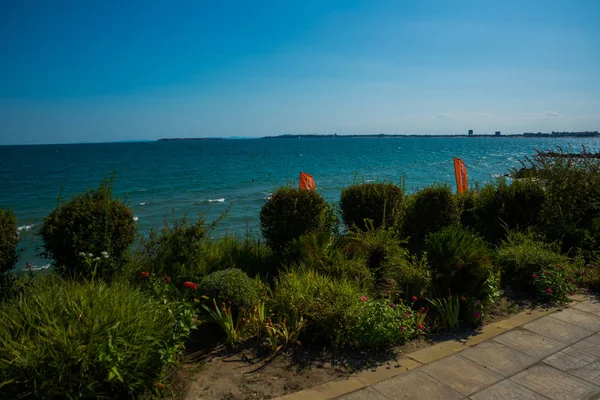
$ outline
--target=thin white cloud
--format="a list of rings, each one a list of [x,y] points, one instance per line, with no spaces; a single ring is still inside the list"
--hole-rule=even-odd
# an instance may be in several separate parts
[[[549,111],[548,113],[547,111],[545,115],[549,117],[554,117],[552,118],[560,117],[561,115],[561,114],[555,111]]]

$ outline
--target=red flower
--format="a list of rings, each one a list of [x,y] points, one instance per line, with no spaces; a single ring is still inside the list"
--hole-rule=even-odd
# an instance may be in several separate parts
[[[150,276],[150,272],[146,271],[145,271],[141,273],[141,278],[144,279],[149,277]]]
[[[534,273],[531,275],[532,279],[536,279],[537,278],[537,274]]]
[[[546,291],[548,294],[552,294],[552,289],[551,288],[547,288]]]
[[[166,285],[167,284],[171,283],[171,278],[169,276],[165,276],[163,279],[163,281]]]
[[[187,282],[184,282],[183,286],[190,289],[196,290],[197,288],[197,284],[193,282],[189,281],[185,281]]]
[[[368,300],[368,297],[367,296],[363,296],[359,299],[362,301],[363,301],[363,302]]]
[[[557,265],[558,269],[563,269],[563,266],[560,264]]]
[[[422,331],[424,330],[424,326],[422,324],[418,324],[417,327],[418,330]]]
[[[569,295],[572,296],[574,295],[574,292],[569,292]]]
[[[389,305],[391,308],[395,308],[395,307],[394,303],[390,303]]]
[[[574,280],[571,276],[570,278],[569,276],[568,281],[572,283],[573,281],[574,283]]]
[[[475,318],[479,319],[481,318],[481,314],[479,312],[475,312],[474,315]]]
[[[410,316],[410,313],[409,312],[405,312],[405,316],[408,317]]]
[[[544,271],[543,274],[546,275],[549,273],[546,271]]]
[[[414,303],[415,302],[419,300],[418,299],[416,296],[412,296],[411,299]]]

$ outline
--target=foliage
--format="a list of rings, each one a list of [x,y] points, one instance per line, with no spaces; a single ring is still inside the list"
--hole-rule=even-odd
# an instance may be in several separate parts
[[[524,287],[532,275],[553,265],[568,265],[569,261],[568,257],[561,255],[556,244],[549,244],[542,241],[534,234],[530,232],[509,231],[507,238],[502,243],[497,252],[497,263],[502,270],[502,274],[507,277],[512,279],[513,284]]]
[[[213,322],[217,323],[222,330],[226,335],[226,342],[231,348],[235,348],[241,340],[241,324],[243,320],[242,314],[238,314],[234,324],[234,318],[230,304],[223,303],[219,306],[214,298],[213,300],[214,308],[208,307],[206,305],[202,305],[205,310],[208,314]]]
[[[17,235],[17,229],[16,218],[10,209],[0,209],[0,275],[1,275],[11,270],[16,263],[18,259],[17,247],[19,239]]]
[[[282,252],[288,243],[304,234],[322,231],[332,231],[335,219],[332,215],[332,209],[319,193],[315,191],[304,190],[286,187],[280,187],[262,207],[260,214],[261,231],[269,246],[278,252]]]
[[[446,227],[457,225],[460,220],[458,199],[453,194],[450,186],[434,184],[410,196],[407,201],[407,207],[405,221],[403,229],[403,234],[409,237],[409,248],[416,253],[422,250],[427,235],[437,232]]]
[[[553,266],[549,266],[531,275],[531,281],[536,293],[539,298],[552,302],[561,303],[569,302],[568,296],[573,294],[575,288],[574,279],[563,265],[559,264]]]
[[[458,296],[452,296],[439,298],[431,299],[427,299],[437,310],[440,322],[442,328],[453,328],[457,327],[459,322],[460,308],[460,301]]]
[[[299,345],[301,344],[298,338],[307,321],[295,310],[289,315],[278,314],[276,321],[269,317],[265,322],[265,329],[267,333],[269,345],[272,357],[287,347],[290,343]]]
[[[273,311],[277,314],[289,315],[295,313],[302,316],[307,320],[307,324],[303,332],[308,341],[330,344],[337,347],[347,345],[351,339],[349,333],[356,321],[360,305],[358,300],[366,294],[361,284],[355,281],[344,279],[337,279],[314,271],[308,268],[300,266],[281,273],[274,283],[271,302]]]
[[[398,224],[402,216],[404,195],[402,189],[392,183],[365,183],[352,185],[342,190],[340,201],[340,206],[343,220],[346,226],[351,229],[355,227],[360,230],[365,230],[369,228],[394,227]],[[365,220],[370,220],[372,225],[368,225]]]
[[[54,269],[63,276],[78,277],[89,277],[92,273],[91,265],[80,254],[91,254],[95,257],[99,257],[104,252],[110,256],[95,265],[97,276],[108,278],[121,268],[127,261],[129,254],[129,249],[134,240],[136,233],[136,229],[132,211],[121,201],[117,198],[113,198],[112,188],[114,179],[104,180],[96,190],[89,190],[85,193],[73,196],[71,200],[65,203],[59,197],[59,205],[45,218],[40,230],[40,234],[43,240],[43,255],[54,260]]]
[[[451,226],[429,236],[426,243],[426,250],[427,258],[432,270],[433,284],[440,293],[448,290],[453,294],[460,296],[470,296],[479,297],[484,295],[484,284],[493,268],[491,253],[483,239],[479,236],[463,228]]]
[[[418,257],[414,255],[410,255],[407,251],[401,251],[388,258],[386,267],[385,268],[388,272],[389,276],[395,281],[395,288],[399,295],[407,299],[413,296],[417,297],[421,297],[425,296],[431,284],[431,273],[426,257]]]
[[[426,311],[416,312],[409,306],[402,302],[394,303],[387,299],[370,300],[364,296],[362,298],[356,322],[352,327],[352,336],[358,347],[365,348],[381,348],[392,345],[406,342],[421,333],[424,328],[423,321],[425,317]]]
[[[120,393],[133,396],[151,388],[165,366],[162,354],[171,343],[174,319],[158,301],[130,285],[121,283],[87,282],[66,281],[50,276],[36,282],[14,298],[0,305],[0,318],[3,322],[0,326],[0,398],[95,398],[100,397],[115,398]]]
[[[220,304],[224,303],[231,306],[236,314],[242,309],[252,309],[258,302],[260,295],[260,291],[256,281],[248,277],[248,275],[239,269],[233,268],[214,272],[208,275],[202,280],[199,290],[204,295]]]

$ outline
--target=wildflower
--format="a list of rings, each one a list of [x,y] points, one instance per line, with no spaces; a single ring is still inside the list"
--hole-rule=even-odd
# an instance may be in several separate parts
[[[575,293],[571,291],[570,293],[569,291],[569,296],[573,296],[574,294]]]
[[[88,257],[92,258],[94,256],[92,255],[94,254],[90,253],[89,252]]]
[[[168,276],[164,276],[163,281],[166,285],[167,284],[171,283],[171,278]]]
[[[399,327],[400,332],[404,332],[405,328],[402,326]]]
[[[424,330],[424,326],[422,324],[418,324],[417,327],[418,330],[422,331]]]
[[[363,302],[368,300],[368,297],[363,295],[360,299],[362,302],[363,300]]]
[[[413,295],[411,298],[412,301],[414,302],[418,301],[418,298],[417,297]]]
[[[387,289],[389,290],[385,290],[386,295],[387,294],[390,294],[391,292],[391,290]]]
[[[405,316],[408,317],[410,316],[410,313],[409,312],[405,312]]]
[[[557,265],[558,269],[563,269],[563,266],[560,264]]]
[[[109,256],[108,252],[104,251],[102,251],[101,254],[101,256],[105,258],[109,258]]]
[[[395,308],[395,304],[394,303],[390,303],[389,305],[391,308]]]
[[[476,312],[475,311],[474,316],[476,319],[480,319],[481,318],[481,314],[478,312]]]
[[[194,302],[197,304],[200,303],[200,300],[196,298],[194,298]]]
[[[100,257],[97,257],[93,260],[95,261],[99,261],[100,259]]]
[[[574,282],[574,279],[571,277],[569,277],[568,280],[570,283]]]
[[[144,279],[149,277],[150,276],[150,272],[146,271],[145,271],[141,273],[141,278]]]
[[[420,311],[422,312],[426,310],[425,309],[424,307],[420,307]]]
[[[543,274],[546,275],[548,274],[548,271],[544,271]]]
[[[290,273],[286,275],[289,277],[292,277],[294,275]]]
[[[475,300],[474,304],[475,306],[479,306],[481,305],[481,301],[479,300]]]
[[[546,291],[548,294],[552,294],[552,289],[551,288],[547,288]]]
[[[536,279],[537,278],[537,274],[534,273],[531,275],[532,279]]]
[[[86,257],[86,253],[82,252],[81,253],[80,251],[79,256],[84,257]]]
[[[187,282],[184,282],[183,286],[190,289],[196,290],[197,288],[197,284],[193,282],[189,281],[185,281]]]

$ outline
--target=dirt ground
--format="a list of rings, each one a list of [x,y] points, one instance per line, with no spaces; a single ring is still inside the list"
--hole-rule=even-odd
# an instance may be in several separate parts
[[[427,338],[418,339],[384,352],[345,352],[334,354],[325,349],[306,346],[283,353],[270,362],[265,362],[266,358],[256,354],[254,345],[250,343],[236,352],[229,351],[222,346],[208,350],[196,352],[172,379],[172,387],[177,389],[179,395],[173,397],[189,400],[204,399],[223,400],[269,399],[305,389],[330,381],[339,380],[350,375],[354,372],[387,364],[393,367],[397,359],[419,349],[443,340],[456,339],[460,340],[476,334],[476,329],[460,328],[455,330],[447,331],[431,332]],[[484,318],[484,324],[491,323],[523,310],[545,306],[501,297]]]

